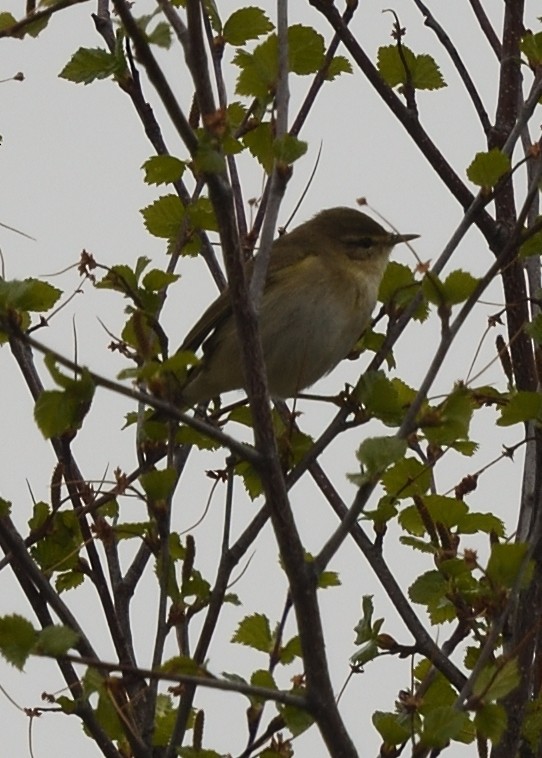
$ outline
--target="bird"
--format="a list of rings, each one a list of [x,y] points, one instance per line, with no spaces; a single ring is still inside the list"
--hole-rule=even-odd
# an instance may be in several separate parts
[[[419,235],[390,233],[365,213],[349,207],[336,207],[320,211],[313,218],[273,241],[259,312],[259,325],[270,396],[281,399],[294,397],[328,373],[349,354],[369,324],[377,299],[379,287],[394,246],[415,239]],[[187,407],[217,398],[225,392],[244,388],[243,359],[228,290],[226,288],[208,308],[186,336],[179,350],[195,352],[202,346],[202,359],[190,372],[180,391],[181,405]],[[247,278],[252,274],[253,261],[247,264]]]

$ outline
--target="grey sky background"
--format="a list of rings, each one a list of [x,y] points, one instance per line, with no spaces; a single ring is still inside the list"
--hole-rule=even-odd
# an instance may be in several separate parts
[[[37,238],[34,242],[0,228],[0,244],[7,278],[50,275],[50,282],[70,294],[80,283],[75,269],[51,276],[76,264],[83,247],[104,264],[133,263],[140,254],[151,257],[156,266],[166,266],[165,245],[146,233],[139,211],[162,193],[143,184],[141,165],[153,152],[128,98],[109,80],[83,87],[56,77],[78,47],[103,47],[90,17],[95,5],[87,3],[56,15],[37,40],[1,40],[0,80],[22,71],[26,81],[1,83],[0,220]],[[307,155],[296,164],[279,219],[283,224],[300,196],[322,143],[322,155],[316,177],[293,224],[301,223],[323,207],[354,204],[361,195],[401,232],[421,234],[414,246],[422,261],[435,260],[462,217],[461,210],[361,75],[356,73],[325,86],[300,137],[310,142]],[[31,514],[32,498],[47,500],[54,455],[33,424],[31,398],[6,347],[0,351],[1,411],[10,446],[0,458],[0,496],[13,502],[14,519],[23,526]],[[418,94],[421,120],[461,177],[476,151],[485,149],[485,141],[473,110],[445,54],[410,0],[397,0],[393,5],[407,31],[405,45],[435,56],[449,85],[444,91]],[[375,594],[375,616],[386,616],[385,629],[406,644],[411,641],[372,574],[348,542],[330,567],[339,572],[344,585],[321,594],[330,662],[337,691],[346,679],[362,594]],[[280,617],[286,590],[269,527],[258,543],[251,564],[235,588],[244,605],[225,609],[208,662],[213,672],[235,671],[245,676],[268,663],[263,655],[225,643],[244,614],[266,612],[273,622]],[[106,349],[110,339],[97,321],[99,317],[112,332],[121,332],[123,303],[112,293],[94,291],[87,285],[37,338],[68,356],[73,356],[76,330],[78,361],[113,379],[124,364]],[[101,390],[73,450],[86,477],[99,480],[119,466],[128,472],[136,465],[131,433],[120,431],[129,402]],[[379,740],[367,717],[373,709],[392,710],[397,691],[410,685],[409,663],[380,659],[351,682],[344,697],[344,715],[363,756],[376,754]],[[451,36],[478,85],[491,118],[494,112],[497,63],[466,4],[436,0],[430,7]],[[182,280],[170,293],[163,318],[174,347],[216,292],[202,260],[192,259],[182,262]],[[245,700],[236,695],[205,693],[197,703],[207,708],[207,747],[229,749],[234,756],[243,747]],[[455,380],[465,379],[490,315],[503,304],[496,286],[484,296],[491,304],[477,306],[430,394],[449,391]],[[477,509],[497,513],[513,530],[522,455],[503,462],[484,477],[470,501]],[[451,454],[437,477],[440,492],[500,454],[502,445],[518,441],[519,433],[494,427],[495,412],[486,410],[471,435],[482,443],[481,454],[469,460]],[[78,722],[60,715],[44,715],[33,725],[34,755],[45,758],[76,753],[82,758],[98,755],[91,741],[82,735]],[[41,691],[56,691],[63,684],[52,663],[31,659],[23,676],[0,659],[0,685],[22,706],[39,705]],[[292,490],[292,502],[308,549],[316,553],[337,523],[308,478]],[[223,455],[199,453],[192,457],[181,492],[192,494],[176,504],[176,525],[187,530],[201,515],[212,485],[204,470],[223,467]],[[439,339],[439,323],[434,316],[430,325],[412,324],[397,350],[397,374],[414,386],[421,380]],[[323,466],[347,504],[356,491],[345,475],[357,469],[354,452],[365,437],[386,432],[376,427],[361,427],[342,436],[323,457]],[[363,0],[350,27],[373,59],[379,46],[390,44],[391,14],[382,14],[388,0]],[[199,546],[197,566],[211,582],[220,535],[224,494],[219,488],[204,524],[194,532]],[[134,601],[133,619],[143,667],[148,664],[154,629],[155,586],[150,576]],[[63,596],[89,626],[92,642],[106,659],[114,656],[91,590]],[[25,755],[28,720],[0,693],[0,717],[6,754]],[[450,265],[480,276],[492,259],[477,231],[470,232]],[[181,49],[175,43],[171,51],[158,54],[184,108],[188,110],[190,90]],[[364,356],[357,362],[345,362],[314,388],[318,393],[337,393],[346,382],[354,383],[368,361]],[[16,611],[32,619],[30,610],[7,570],[0,573],[0,614]],[[413,563],[409,550],[390,554],[391,534],[385,556],[401,577],[405,590],[416,573],[433,567],[426,558]],[[333,408],[300,400],[302,429],[317,436],[333,414]],[[317,12],[299,0],[290,7],[290,23],[314,24],[329,42],[331,35]],[[144,82],[145,92],[163,126],[170,153],[182,158],[187,155],[169,126],[151,88]],[[237,483],[233,528],[241,528],[259,505],[248,501]],[[262,174],[246,161],[240,163],[246,199],[259,195]],[[299,758],[322,754],[315,728],[295,742]],[[291,79],[290,122],[295,116],[310,80]],[[484,342],[473,373],[493,358],[494,333]],[[498,367],[493,364],[476,383],[506,385]],[[144,519],[141,504],[124,505],[123,520]],[[394,259],[415,266],[412,254],[404,245],[394,251]],[[278,676],[282,686],[301,670],[295,663]],[[9,0],[2,8],[20,18],[24,5]],[[486,3],[498,29],[501,4]],[[241,4],[225,1],[219,5],[224,18]],[[136,15],[153,7],[137,1]],[[259,2],[270,14],[274,18],[272,2]],[[230,433],[243,437],[244,429],[232,427]],[[536,3],[530,3],[534,28]],[[478,543],[482,557],[488,546]]]

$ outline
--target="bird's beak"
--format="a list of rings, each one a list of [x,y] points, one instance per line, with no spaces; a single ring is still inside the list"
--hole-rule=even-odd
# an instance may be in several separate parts
[[[421,236],[417,234],[390,234],[390,240],[394,246],[395,245],[401,243],[408,242],[412,240],[416,239]]]

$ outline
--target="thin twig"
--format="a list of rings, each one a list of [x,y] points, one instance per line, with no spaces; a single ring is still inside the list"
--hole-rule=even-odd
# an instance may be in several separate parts
[[[487,113],[474,83],[456,48],[447,33],[437,21],[434,16],[422,0],[413,0],[413,1],[425,18],[425,25],[433,30],[449,55],[470,97],[480,121],[485,134],[488,135],[491,128],[491,124]]]

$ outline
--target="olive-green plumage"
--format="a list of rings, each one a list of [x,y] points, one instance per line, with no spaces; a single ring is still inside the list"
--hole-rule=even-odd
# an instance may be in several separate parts
[[[418,235],[399,235],[387,232],[375,221],[360,211],[348,208],[333,208],[321,212],[312,219],[279,238],[273,243],[260,311],[259,322],[270,393],[273,397],[292,397],[328,373],[349,353],[368,325],[376,302],[378,289],[392,249],[398,243],[414,239]],[[187,336],[180,349],[195,351],[203,344],[203,361],[194,369],[182,391],[183,404],[192,405],[244,386],[243,363],[227,289],[210,306]],[[253,268],[249,263],[248,277]]]

